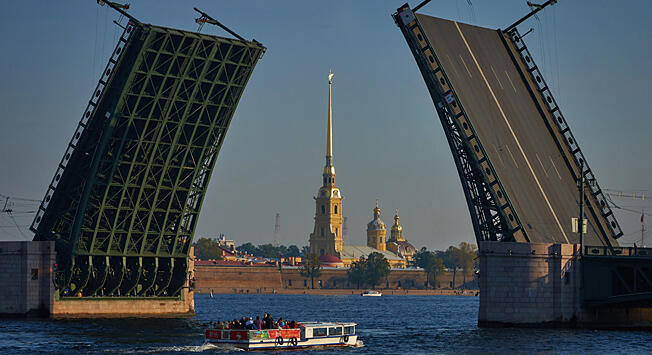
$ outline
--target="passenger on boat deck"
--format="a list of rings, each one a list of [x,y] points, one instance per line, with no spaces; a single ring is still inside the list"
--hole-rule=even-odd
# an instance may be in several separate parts
[[[254,324],[257,330],[261,330],[263,326],[263,322],[261,321],[259,316],[256,316],[256,320],[254,320]]]
[[[285,322],[282,317],[280,318],[279,319],[276,324],[278,329],[284,329],[285,327]]]
[[[264,321],[264,328],[267,329],[273,329],[274,327],[274,322],[272,317],[271,314],[266,314],[266,319],[262,320]]]
[[[238,328],[242,329],[245,329],[246,328],[246,324],[247,320],[243,315],[240,320],[240,325],[239,323],[240,327]]]
[[[289,322],[289,328],[293,329],[297,327],[297,325],[295,321],[293,320]]]
[[[256,330],[257,328],[253,321],[251,317],[249,317],[246,322],[245,324],[245,328],[249,330]]]

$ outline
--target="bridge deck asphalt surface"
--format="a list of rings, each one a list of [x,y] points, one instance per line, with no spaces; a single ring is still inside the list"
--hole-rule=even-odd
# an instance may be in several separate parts
[[[497,31],[418,14],[417,17],[460,101],[513,205],[531,242],[560,243],[579,243],[579,234],[571,232],[571,218],[579,215],[579,192],[575,181],[560,151],[527,89],[525,81],[521,77]],[[588,232],[585,236],[587,245],[603,245],[602,236],[593,217],[588,215]]]

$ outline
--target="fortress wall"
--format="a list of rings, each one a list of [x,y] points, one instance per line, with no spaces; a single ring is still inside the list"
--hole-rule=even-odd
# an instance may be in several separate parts
[[[222,292],[241,292],[237,290],[248,290],[252,293],[266,293],[276,289],[282,288],[281,276],[278,268],[274,267],[238,266],[234,267],[230,266],[197,266],[195,273],[195,288],[198,292],[205,293],[209,293],[212,288],[215,293],[218,289]]]
[[[195,290],[199,293],[208,293],[212,290],[217,293],[268,293],[282,289],[306,289],[311,288],[311,279],[301,276],[299,267],[285,267],[280,271],[278,267],[246,266],[197,266],[195,272]],[[384,281],[378,288],[401,289],[425,289],[425,273],[420,270],[401,269],[403,270],[392,270],[388,278],[389,284]],[[348,283],[347,268],[325,268],[321,270],[321,275],[314,280],[315,289],[350,289],[358,287]],[[437,283],[443,288],[448,288],[452,281],[452,272],[447,272],[437,277]],[[456,278],[456,286],[460,287],[463,282],[462,272],[458,272]],[[468,276],[467,282],[471,281],[472,277]]]

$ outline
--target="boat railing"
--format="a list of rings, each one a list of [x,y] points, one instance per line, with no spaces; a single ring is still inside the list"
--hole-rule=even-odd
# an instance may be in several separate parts
[[[212,339],[238,341],[261,340],[269,339],[273,340],[280,337],[284,339],[300,338],[301,334],[301,328],[294,328],[292,329],[269,329],[257,330],[235,329],[210,329],[206,331],[206,337]]]

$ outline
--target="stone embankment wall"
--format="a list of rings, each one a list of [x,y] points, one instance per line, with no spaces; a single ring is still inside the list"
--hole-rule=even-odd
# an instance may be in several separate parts
[[[281,290],[303,290],[311,288],[311,280],[300,275],[300,267],[284,267],[280,270],[276,267],[250,266],[197,266],[195,274],[195,290],[199,293],[209,293],[211,289],[216,293],[268,293]],[[402,289],[421,290],[425,289],[425,274],[422,270],[407,269],[403,270],[392,270],[389,275],[388,282],[384,282],[377,287],[385,289]],[[352,289],[358,287],[348,283],[347,268],[325,268],[321,270],[321,275],[314,280],[314,289]],[[449,288],[452,282],[452,272],[447,272],[437,277],[437,282],[441,288]],[[456,287],[463,286],[463,274],[459,271],[456,276]],[[467,282],[472,281],[472,276],[467,276]]]
[[[54,242],[48,241],[17,241],[13,242],[0,242],[0,315],[48,315],[54,293],[54,288],[52,284],[52,270],[55,260]]]

